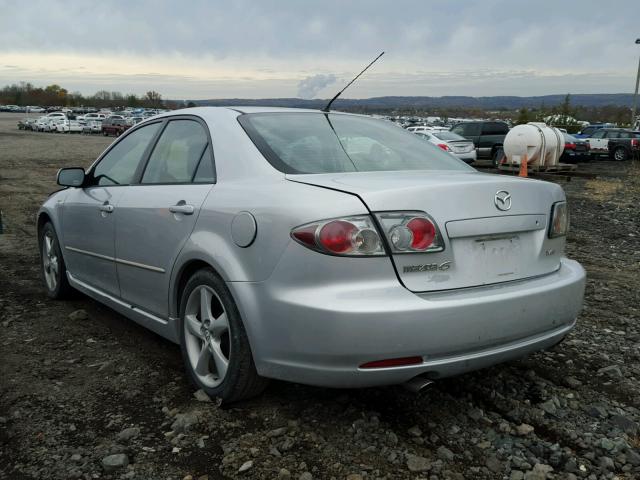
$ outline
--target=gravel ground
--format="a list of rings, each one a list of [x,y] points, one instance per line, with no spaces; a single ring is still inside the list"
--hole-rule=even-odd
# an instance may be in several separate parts
[[[567,252],[589,270],[585,307],[575,331],[555,349],[491,369],[441,381],[418,396],[396,387],[361,390],[330,390],[273,381],[262,397],[224,409],[195,392],[184,377],[179,348],[84,296],[68,302],[48,301],[40,284],[33,215],[48,192],[55,190],[54,175],[59,166],[88,165],[112,139],[74,135],[21,132],[15,129],[16,115],[0,114],[0,203],[6,232],[0,238],[0,478],[22,479],[121,478],[152,479],[449,479],[640,478],[640,325],[640,221],[635,207],[640,203],[640,166],[603,161],[580,166],[580,170],[599,174],[597,179],[575,179],[564,185],[571,203],[572,227]]]

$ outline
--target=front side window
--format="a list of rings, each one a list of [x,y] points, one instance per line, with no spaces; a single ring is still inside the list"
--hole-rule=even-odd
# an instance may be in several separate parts
[[[603,130],[598,130],[590,137],[596,139],[604,138],[606,132]]]
[[[141,184],[187,183],[192,181],[202,159],[210,162],[211,156],[203,159],[208,143],[208,138],[203,126],[199,122],[191,120],[172,120],[168,124],[155,146],[145,170]]]
[[[323,173],[369,171],[443,170],[474,171],[471,167],[416,135],[388,122],[354,115],[311,113],[260,113],[241,115],[238,119],[249,136],[268,161],[276,168],[285,173]]]
[[[97,185],[126,185],[132,183],[138,167],[146,149],[160,127],[160,123],[154,123],[135,130],[124,137],[114,145],[100,161],[93,170],[93,183]]]

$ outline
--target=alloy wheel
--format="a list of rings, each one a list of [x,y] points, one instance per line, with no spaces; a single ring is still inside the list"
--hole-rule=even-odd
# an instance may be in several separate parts
[[[219,297],[211,287],[202,285],[195,288],[189,296],[184,314],[185,344],[189,361],[194,373],[202,384],[210,388],[220,385],[224,380],[229,366],[230,354],[230,329],[227,313]]]
[[[51,232],[47,231],[43,237],[42,254],[44,275],[47,286],[51,291],[55,290],[57,285],[59,268],[59,260],[57,256],[55,245],[55,239]]]

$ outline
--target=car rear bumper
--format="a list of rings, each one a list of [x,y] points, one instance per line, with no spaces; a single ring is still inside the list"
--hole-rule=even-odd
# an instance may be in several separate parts
[[[454,153],[455,156],[464,161],[467,163],[471,163],[477,160],[477,154],[475,150],[475,149],[470,152],[462,153]]]
[[[585,272],[577,262],[564,258],[558,271],[540,277],[488,286],[421,294],[412,293],[395,281],[366,283],[345,292],[344,286],[321,285],[309,291],[307,287],[280,288],[271,282],[230,282],[229,286],[239,305],[250,339],[258,371],[262,376],[321,386],[350,388],[403,383],[418,375],[436,378],[451,376],[520,357],[556,344],[571,330],[581,309],[585,282]],[[402,367],[365,369],[358,367],[367,362],[412,356],[422,356],[422,363]]]

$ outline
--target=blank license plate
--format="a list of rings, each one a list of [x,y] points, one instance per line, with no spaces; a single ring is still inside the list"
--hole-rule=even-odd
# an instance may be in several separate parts
[[[487,279],[491,280],[497,277],[504,277],[504,280],[517,276],[522,254],[520,238],[516,236],[495,238],[489,237],[475,239],[473,243],[473,256],[477,267],[482,268],[484,271]]]

